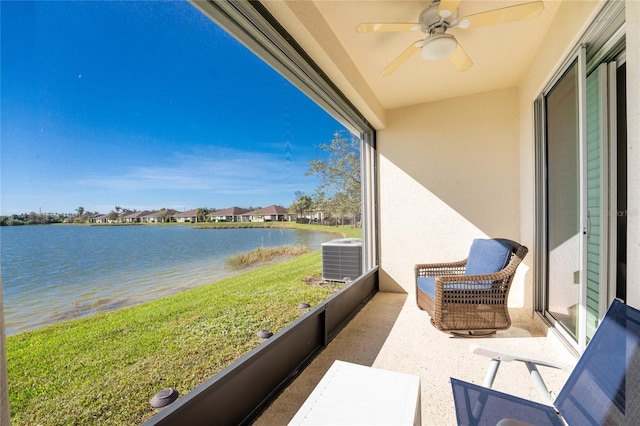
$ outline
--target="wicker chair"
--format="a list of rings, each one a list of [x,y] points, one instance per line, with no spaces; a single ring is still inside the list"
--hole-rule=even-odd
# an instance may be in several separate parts
[[[495,239],[491,240],[474,240],[469,257],[458,262],[415,265],[417,307],[426,311],[430,315],[432,325],[443,332],[464,336],[485,336],[510,327],[511,323],[507,305],[508,293],[517,268],[529,250],[524,246],[506,239]],[[505,258],[488,266],[489,271],[478,274],[478,246],[501,245]],[[473,256],[474,265],[472,275],[466,274],[470,267],[469,263]]]

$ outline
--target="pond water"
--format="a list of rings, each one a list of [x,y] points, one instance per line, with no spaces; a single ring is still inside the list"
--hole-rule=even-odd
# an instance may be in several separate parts
[[[272,247],[284,245],[306,246],[313,250],[319,249],[322,243],[337,238],[329,233],[284,229],[251,228],[247,229],[195,229],[190,226],[96,226],[47,225],[43,226],[17,226],[0,228],[0,249],[5,325],[8,336],[55,322],[130,305],[222,279],[240,273],[225,266],[225,260],[232,255],[262,247]]]

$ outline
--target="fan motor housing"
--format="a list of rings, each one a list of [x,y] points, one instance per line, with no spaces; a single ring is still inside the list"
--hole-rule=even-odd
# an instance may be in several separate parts
[[[422,11],[419,17],[419,21],[422,27],[420,31],[431,34],[439,29],[445,30],[453,25],[457,20],[459,15],[459,11],[458,9],[450,16],[446,18],[442,18],[438,13],[438,5],[437,3],[432,6]]]

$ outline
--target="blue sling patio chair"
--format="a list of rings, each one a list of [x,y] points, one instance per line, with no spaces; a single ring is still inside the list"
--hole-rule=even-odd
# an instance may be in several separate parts
[[[552,405],[538,403],[452,378],[452,385],[458,425],[565,425],[572,426],[595,425],[640,425],[640,311],[615,300]],[[524,362],[535,363],[530,358]]]

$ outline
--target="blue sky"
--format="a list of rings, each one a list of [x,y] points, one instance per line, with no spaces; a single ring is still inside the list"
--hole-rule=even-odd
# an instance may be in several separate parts
[[[167,208],[182,210],[200,207],[290,205],[299,190],[311,196],[318,182],[315,178],[303,176],[311,160],[325,155],[316,145],[329,142],[335,132],[345,128],[303,95],[298,90],[185,1],[152,1],[10,2],[2,0],[1,7],[0,215],[34,212],[73,212],[80,206],[89,211],[110,212],[116,205],[136,210]]]

